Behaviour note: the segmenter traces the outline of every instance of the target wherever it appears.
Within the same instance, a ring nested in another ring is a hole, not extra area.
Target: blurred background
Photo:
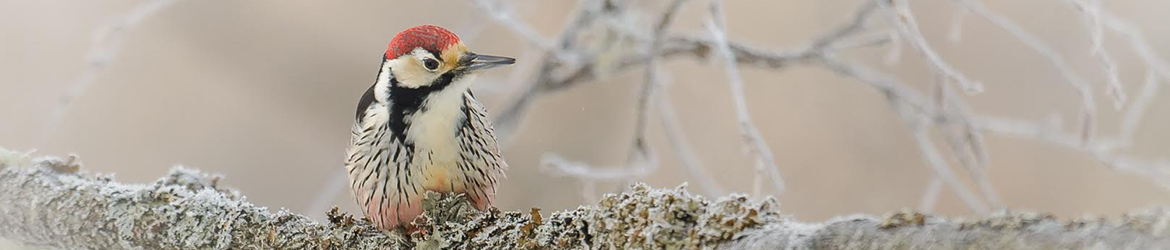
[[[43,0],[0,2],[0,146],[13,150],[37,150],[36,155],[79,154],[88,171],[115,174],[120,182],[148,183],[165,174],[171,166],[182,165],[224,175],[223,185],[240,189],[250,202],[273,209],[284,208],[319,219],[331,204],[353,213],[358,210],[344,185],[342,159],[358,98],[374,79],[385,45],[396,32],[420,24],[435,24],[454,30],[474,52],[517,57],[518,64],[481,75],[475,89],[491,115],[498,115],[527,85],[547,54],[470,1],[254,1]],[[776,196],[784,213],[813,222],[852,213],[880,214],[905,208],[918,208],[932,181],[932,171],[910,132],[881,92],[815,64],[800,64],[778,69],[741,66],[747,106],[787,183],[783,194],[765,184],[756,198]],[[588,181],[541,168],[541,156],[550,153],[602,167],[626,164],[634,129],[635,106],[644,71],[638,67],[537,98],[508,138],[504,154],[511,167],[498,195],[500,209],[521,210],[536,206],[552,212],[596,202],[597,194],[619,191],[623,180]],[[1035,121],[1058,116],[1065,120],[1063,128],[1075,134],[1080,97],[1046,58],[997,25],[962,10],[952,1],[914,1],[911,8],[925,38],[942,58],[969,77],[985,84],[985,92],[961,97],[979,115]],[[987,133],[988,178],[1005,207],[1074,216],[1090,213],[1114,215],[1138,208],[1170,204],[1170,194],[1156,179],[1102,164],[1091,154],[1038,140]],[[667,83],[661,92],[674,103],[683,131],[711,178],[723,187],[724,193],[703,193],[673,153],[656,115],[652,115],[647,135],[660,167],[636,180],[667,189],[690,181],[692,192],[710,197],[754,192],[755,160],[746,150],[737,126],[731,92],[721,62],[682,56],[660,62]],[[1070,1],[980,1],[1050,46],[1091,86],[1097,108],[1094,136],[1114,136],[1130,102],[1116,110],[1106,92],[1107,72],[1092,51],[1090,31]],[[727,1],[724,5],[729,40],[766,50],[793,51],[850,19],[862,0],[784,1]],[[916,49],[895,38],[890,44],[843,50],[839,56],[872,66],[927,94],[938,75]],[[1170,33],[1167,0],[1105,1],[1102,9],[1140,29],[1152,50],[1148,56],[1170,59]],[[1170,147],[1170,93],[1155,92],[1135,133],[1134,146],[1115,152],[1151,162],[1165,160]],[[578,1],[488,1],[544,38],[554,39],[578,10]],[[1106,30],[1102,44],[1116,62],[1120,83],[1131,100],[1141,95],[1148,65],[1123,36]],[[683,6],[668,34],[707,36],[708,1],[695,0]],[[633,29],[649,29],[670,1],[631,1],[626,14]],[[976,216],[949,188],[942,188],[934,211],[947,216]],[[881,34],[891,31],[886,18],[876,16],[870,33]],[[962,15],[961,38],[952,42],[955,15]],[[960,174],[963,184],[975,189],[968,174]]]

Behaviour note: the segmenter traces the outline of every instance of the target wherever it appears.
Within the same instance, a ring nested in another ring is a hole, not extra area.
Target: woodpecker
[[[512,58],[471,53],[453,32],[437,26],[421,25],[404,30],[392,38],[385,53],[376,79],[361,97],[357,107],[345,164],[353,195],[364,214],[381,230],[414,229],[411,223],[422,211],[421,200],[427,190],[445,193],[462,193],[480,210],[488,210],[495,198],[497,185],[508,167],[501,155],[491,123],[485,113],[485,108],[474,97],[470,88],[475,76],[484,70],[514,63]]]

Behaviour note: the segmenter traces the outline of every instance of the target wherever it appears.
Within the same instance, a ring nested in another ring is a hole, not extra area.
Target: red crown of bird
[[[422,48],[429,51],[436,52],[441,51],[449,46],[460,43],[459,38],[452,32],[444,28],[432,25],[422,25],[410,28],[399,33],[393,38],[389,44],[385,55],[387,59],[393,59],[410,52],[415,48]]]

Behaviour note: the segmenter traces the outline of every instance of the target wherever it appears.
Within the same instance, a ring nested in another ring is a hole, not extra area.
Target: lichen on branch
[[[112,176],[93,176],[76,172],[60,172],[55,160],[36,160],[32,166],[8,166],[0,171],[0,237],[31,245],[67,249],[392,249],[404,242],[401,237],[383,233],[364,223],[339,226],[319,224],[306,217],[285,211],[272,212],[244,201],[238,193],[217,187],[216,177],[180,167],[172,169],[171,173],[150,185],[114,183]]]
[[[1170,212],[1162,208],[1128,215],[1116,222],[1103,219],[1059,220],[1048,215],[1035,213],[1003,212],[981,220],[950,219],[906,211],[880,218],[871,216],[847,216],[820,223],[803,223],[781,215],[776,200],[753,201],[737,194],[712,201],[689,193],[684,186],[672,189],[655,189],[639,183],[625,193],[605,195],[598,204],[544,215],[536,208],[526,211],[475,210],[462,196],[427,193],[424,216],[416,220],[419,230],[405,237],[401,232],[385,232],[375,229],[367,220],[333,210],[324,224],[283,210],[274,213],[243,200],[239,192],[217,186],[221,177],[179,167],[153,184],[120,184],[109,176],[85,174],[78,161],[46,158],[31,161],[6,155],[0,163],[0,237],[27,245],[66,249],[1034,249],[1158,249],[1170,247]]]

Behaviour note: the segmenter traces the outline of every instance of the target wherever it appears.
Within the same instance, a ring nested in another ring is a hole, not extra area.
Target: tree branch
[[[404,246],[402,236],[381,233],[368,223],[340,223],[347,216],[331,215],[339,223],[331,225],[319,224],[304,216],[284,211],[273,213],[242,200],[241,196],[216,188],[214,178],[192,170],[176,168],[167,176],[151,185],[130,185],[113,182],[111,176],[91,176],[70,172],[54,172],[52,165],[42,161],[33,167],[10,166],[0,171],[0,227],[0,237],[31,245],[70,249],[324,249],[381,249]]]
[[[608,194],[596,205],[543,215],[535,208],[528,212],[490,210],[486,212],[475,211],[463,197],[430,193],[424,202],[425,216],[416,221],[424,231],[409,236],[375,230],[369,223],[334,210],[328,214],[329,222],[323,224],[286,211],[274,213],[245,201],[232,191],[217,187],[218,177],[183,168],[174,168],[169,175],[150,185],[117,184],[108,176],[79,174],[75,157],[67,160],[51,158],[29,161],[17,153],[5,152],[0,168],[0,237],[29,245],[71,249],[501,249],[892,249],[957,248],[1035,249],[1098,248],[1154,249],[1170,246],[1170,213],[1165,208],[1130,214],[1115,223],[1100,219],[1061,221],[1045,214],[1006,212],[981,220],[954,220],[911,212],[896,213],[883,217],[849,216],[818,223],[802,223],[779,214],[775,200],[752,201],[738,194],[711,201],[688,193],[684,187],[654,190],[640,183],[621,195]]]

